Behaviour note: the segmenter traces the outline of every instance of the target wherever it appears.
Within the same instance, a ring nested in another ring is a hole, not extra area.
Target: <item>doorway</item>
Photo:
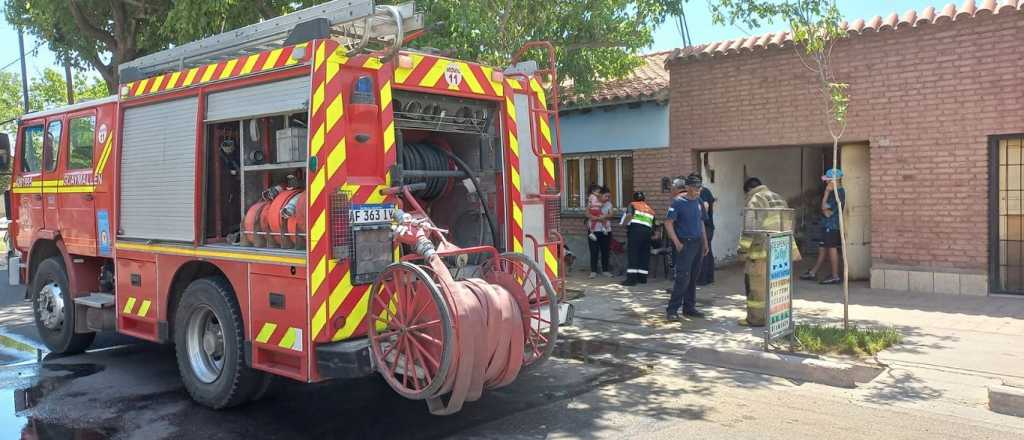
[[[1000,136],[990,138],[990,265],[990,284],[993,292],[1001,293],[1024,294],[1024,206],[1022,206],[1022,194],[1024,194],[1024,159],[1021,154],[1024,147],[1024,134]]]

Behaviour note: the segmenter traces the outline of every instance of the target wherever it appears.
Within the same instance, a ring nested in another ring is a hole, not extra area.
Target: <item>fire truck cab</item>
[[[10,153],[13,170],[10,205],[13,277],[27,286],[39,332],[52,352],[73,353],[87,349],[97,331],[112,330],[149,341],[174,344],[183,381],[195,401],[219,409],[260,397],[278,375],[307,383],[381,372],[398,391],[415,398],[440,393],[458,334],[438,296],[449,298],[453,283],[511,284],[526,335],[524,366],[550,353],[558,328],[572,313],[559,300],[562,248],[558,228],[560,150],[557,140],[557,91],[554,65],[542,69],[529,62],[504,71],[431,53],[398,50],[424,26],[410,3],[393,8],[364,1],[335,1],[137,59],[120,67],[121,86],[116,96],[21,117]],[[397,241],[395,229],[403,220],[447,237],[432,240],[453,277],[413,264],[433,254]],[[430,324],[439,329],[400,344],[377,339]],[[421,312],[437,318],[415,325],[395,324],[407,299],[404,319]],[[416,224],[406,213],[419,212]]]

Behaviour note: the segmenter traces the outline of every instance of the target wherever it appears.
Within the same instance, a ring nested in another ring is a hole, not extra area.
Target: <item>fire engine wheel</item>
[[[526,334],[524,360],[524,366],[536,365],[550,356],[556,343],[558,331],[558,303],[556,291],[549,279],[539,266],[525,254],[508,252],[489,260],[481,267],[482,277],[490,283],[502,286],[516,297],[523,315],[523,326]]]
[[[174,317],[174,340],[179,371],[187,391],[196,402],[215,409],[237,406],[253,397],[260,388],[263,373],[252,369],[245,365],[243,352],[244,340],[243,320],[229,283],[221,277],[196,279],[186,289],[177,305]]]
[[[366,321],[372,353],[378,370],[392,388],[401,395],[410,399],[424,399],[432,396],[443,386],[452,362],[454,334],[451,312],[443,295],[432,277],[422,267],[406,262],[389,265],[382,273],[372,287]]]
[[[41,262],[35,272],[35,276],[31,287],[34,319],[39,333],[49,351],[59,354],[67,354],[83,352],[92,342],[96,333],[75,333],[75,318],[74,307],[68,286],[68,281],[62,258],[53,256]]]

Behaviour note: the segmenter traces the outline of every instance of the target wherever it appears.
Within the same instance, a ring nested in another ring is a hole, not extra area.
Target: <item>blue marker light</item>
[[[352,100],[352,104],[375,104],[374,89],[373,79],[367,75],[362,75],[355,82]]]

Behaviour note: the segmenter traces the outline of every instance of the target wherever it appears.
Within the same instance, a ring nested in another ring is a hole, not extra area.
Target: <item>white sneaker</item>
[[[589,276],[590,279],[596,278],[597,274],[598,273],[592,272],[591,272]]]
[[[612,273],[608,272],[603,272],[602,275],[606,277],[614,277],[614,275]]]

